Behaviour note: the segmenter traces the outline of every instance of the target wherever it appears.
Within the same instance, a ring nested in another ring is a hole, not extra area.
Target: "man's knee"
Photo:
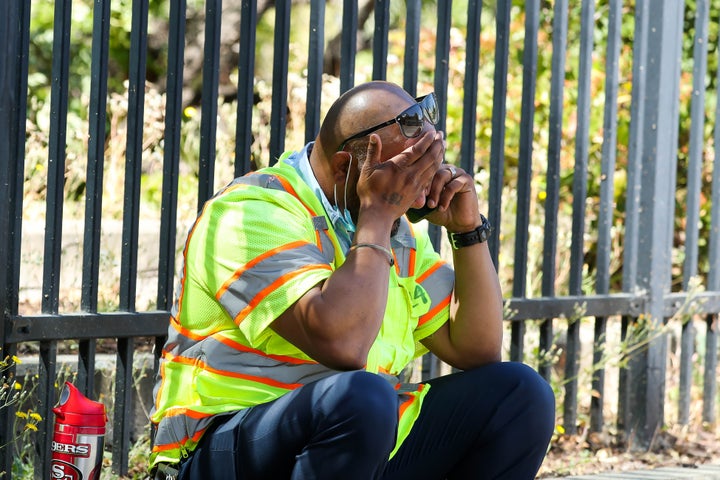
[[[342,406],[347,406],[349,411],[360,412],[365,412],[376,415],[385,415],[397,416],[397,394],[390,384],[385,379],[378,375],[363,371],[355,371],[339,374],[340,377],[333,387],[333,392],[337,397],[336,401]]]
[[[514,385],[509,391],[506,400],[514,404],[519,416],[525,419],[525,426],[527,431],[532,431],[539,437],[549,439],[554,429],[555,421],[555,397],[551,385],[536,371],[527,365],[516,362],[506,362],[497,365],[501,370],[500,374],[510,380]]]
[[[513,369],[518,379],[518,384],[520,389],[519,396],[526,396],[527,400],[531,407],[541,413],[541,417],[549,419],[554,423],[555,403],[555,397],[552,388],[546,380],[539,375],[540,374],[527,365],[519,363],[511,363]]]
[[[337,420],[345,423],[352,424],[354,428],[364,431],[371,436],[390,436],[394,438],[398,420],[397,415],[397,394],[390,384],[385,379],[378,375],[363,371],[340,373],[331,390],[328,393],[332,411],[327,413]]]
[[[533,369],[527,365],[517,362],[499,362],[463,372],[458,375],[466,377],[460,381],[461,388],[467,389],[466,394],[477,397],[484,397],[488,395],[488,388],[493,388],[498,396],[496,400],[519,416],[525,415],[533,420],[534,426],[541,431],[553,432],[555,417],[555,399],[553,390],[546,380]]]

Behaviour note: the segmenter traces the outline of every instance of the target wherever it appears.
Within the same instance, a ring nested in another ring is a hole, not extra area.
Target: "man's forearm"
[[[479,359],[484,363],[489,359],[500,359],[502,344],[502,331],[503,301],[497,274],[486,243],[480,243],[453,251],[455,270],[455,285],[454,298],[451,306],[450,339],[453,346],[461,355]]]

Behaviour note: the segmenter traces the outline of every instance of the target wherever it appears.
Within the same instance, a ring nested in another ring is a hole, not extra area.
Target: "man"
[[[444,136],[434,128],[439,116],[434,93],[416,100],[395,84],[373,81],[347,91],[331,106],[315,142],[298,152],[286,153],[275,166],[240,177],[206,203],[188,237],[179,291],[162,357],[152,421],[158,425],[151,462],[162,472],[178,474],[178,478],[356,479],[535,478],[554,428],[554,396],[548,384],[526,365],[501,361],[502,300],[498,279],[485,242],[491,227],[479,211],[473,176],[443,163]],[[433,210],[426,219],[447,229],[453,245],[454,270],[437,256],[426,234],[417,231],[403,214],[426,205]],[[399,384],[398,375],[415,357],[429,351],[461,372],[417,384]]]

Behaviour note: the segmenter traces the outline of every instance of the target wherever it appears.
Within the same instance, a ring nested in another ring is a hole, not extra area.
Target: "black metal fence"
[[[319,127],[327,77],[323,77],[323,59],[331,55],[326,30],[339,30],[339,94],[365,78],[393,80],[414,94],[418,87],[435,89],[442,108],[440,129],[447,129],[456,164],[479,175],[488,191],[482,201],[499,231],[489,246],[506,285],[509,359],[532,362],[548,380],[557,376],[563,427],[575,432],[581,410],[587,410],[590,428],[600,432],[609,422],[605,364],[609,329],[618,329],[624,342],[643,324],[649,329],[619,363],[614,422],[634,437],[636,447],[649,448],[655,431],[666,422],[668,326],[679,325],[680,356],[677,423],[689,422],[693,376],[702,375],[702,422],[715,423],[717,406],[717,324],[720,307],[720,163],[713,147],[720,142],[720,131],[713,128],[720,111],[718,56],[718,7],[707,0],[600,1],[568,6],[568,0],[511,2],[390,0],[274,2],[272,72],[267,158],[258,158],[258,76],[270,72],[270,59],[255,54],[262,2],[208,0],[202,5],[203,56],[198,151],[184,162],[196,163],[196,205],[201,205],[226,178],[216,178],[219,105],[221,31],[230,9],[238,9],[234,176],[277,158],[284,149],[289,123],[289,76],[302,74],[305,94],[304,140],[312,140]],[[63,311],[60,277],[68,163],[67,146],[73,1],[55,0],[50,80],[41,289],[36,296],[39,312],[21,313],[21,276],[26,218],[24,207],[28,148],[27,114],[31,56],[31,9],[50,9],[46,2],[0,1],[0,266],[1,354],[14,355],[21,344],[36,343],[39,356],[39,411],[43,418],[37,437],[37,477],[48,477],[59,342],[77,340],[78,387],[93,393],[97,342],[108,337],[118,340],[111,441],[114,471],[128,472],[135,338],[154,336],[161,346],[172,301],[177,246],[183,127],[187,114],[184,96],[187,0],[171,0],[162,18],[151,18],[148,0],[132,1],[126,97],[127,105],[118,301],[112,309],[99,306],[104,186],[108,158],[108,55],[112,10],[119,2],[93,1],[92,56],[88,108],[82,253],[75,276],[81,276],[79,309]],[[139,268],[146,92],[150,24],[166,24],[162,172],[156,258],[155,310],[137,307]],[[0,408],[0,446],[12,439],[13,407]],[[308,50],[302,73],[291,71],[291,49],[299,36]],[[582,350],[592,349],[592,373],[583,384]],[[12,472],[13,453],[7,448],[0,450],[0,471]],[[372,70],[361,69],[365,42],[370,44]],[[584,343],[580,333],[589,326],[593,339]],[[548,46],[553,51],[549,65],[543,63]],[[430,227],[439,249],[440,233]],[[479,105],[490,105],[487,118]],[[691,288],[696,277],[702,289]]]

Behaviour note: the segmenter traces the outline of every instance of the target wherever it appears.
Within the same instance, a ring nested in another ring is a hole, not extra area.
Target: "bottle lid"
[[[60,396],[58,403],[53,409],[53,411],[57,417],[67,424],[79,426],[104,427],[107,421],[107,418],[104,404],[91,400],[84,395],[70,382],[66,382]]]

